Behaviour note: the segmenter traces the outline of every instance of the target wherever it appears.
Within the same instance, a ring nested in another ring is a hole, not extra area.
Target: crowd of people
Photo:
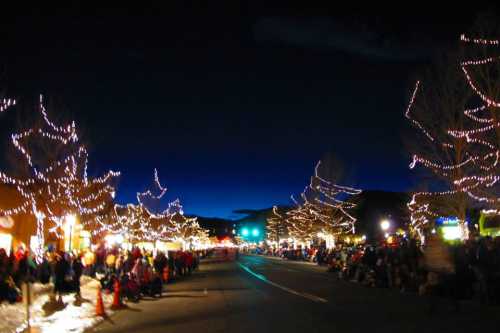
[[[102,245],[93,250],[65,252],[49,248],[40,262],[36,261],[33,255],[22,247],[7,254],[6,250],[0,248],[0,302],[16,303],[22,299],[21,287],[24,282],[38,282],[42,284],[52,283],[54,298],[60,302],[63,294],[74,293],[76,298],[81,297],[80,290],[80,283],[82,275],[87,275],[100,281],[103,290],[113,291],[118,281],[122,296],[134,301],[138,300],[143,296],[154,296],[161,295],[163,284],[181,276],[190,275],[198,266],[200,258],[206,254],[202,251],[169,251],[165,253],[159,251],[155,253],[135,247],[127,252],[117,247],[109,248]]]
[[[284,248],[280,249],[270,248],[263,250],[264,254],[277,256],[290,260],[307,260],[324,266],[339,278],[371,287],[390,288],[395,288],[403,292],[412,292],[424,295],[445,296],[454,300],[479,298],[482,304],[500,304],[500,237],[493,239],[489,237],[484,237],[471,240],[458,244],[446,244],[436,236],[431,236],[423,247],[419,246],[415,240],[402,239],[391,244],[385,242],[375,245],[364,244],[356,245],[338,244],[334,249],[327,249],[323,246],[315,247],[299,247],[294,249]]]

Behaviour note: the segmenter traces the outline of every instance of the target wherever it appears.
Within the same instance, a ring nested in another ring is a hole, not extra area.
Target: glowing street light
[[[250,231],[246,228],[243,228],[241,232],[242,235],[244,236],[248,236],[249,232]]]
[[[385,219],[380,222],[380,226],[383,231],[385,232],[389,229],[391,225],[389,220]]]
[[[76,223],[76,216],[73,214],[67,214],[65,218],[67,223],[71,226],[74,226]]]
[[[252,230],[252,234],[255,238],[256,237],[259,235],[259,230],[255,228],[255,229]]]

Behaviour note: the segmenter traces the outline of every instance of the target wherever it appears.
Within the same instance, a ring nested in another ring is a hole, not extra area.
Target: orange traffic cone
[[[162,276],[164,283],[167,283],[169,278],[169,268],[167,267],[166,266],[163,270],[163,276]]]
[[[105,310],[102,297],[101,287],[98,287],[97,297],[96,306],[96,315],[98,316],[102,316],[102,317],[106,316]]]
[[[114,293],[113,302],[111,306],[111,309],[116,310],[124,308],[124,304],[121,302],[120,291],[120,284],[118,280],[116,280],[114,286]]]

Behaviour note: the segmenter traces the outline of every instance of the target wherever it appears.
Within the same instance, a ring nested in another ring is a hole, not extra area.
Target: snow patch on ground
[[[41,332],[72,332],[79,333],[103,320],[103,318],[95,316],[97,293],[99,281],[83,276],[81,280],[81,291],[82,297],[81,301],[76,301],[75,294],[69,294],[62,297],[63,303],[59,304],[50,300],[53,288],[51,284],[44,285],[36,283],[32,285],[34,298],[30,311],[31,317],[30,323],[32,327],[36,327]],[[26,313],[24,303],[18,303],[12,304],[2,303],[0,306],[0,333],[9,333],[22,332],[26,327]],[[103,299],[107,314],[112,314],[108,307],[112,304],[113,294],[107,295],[103,293]]]

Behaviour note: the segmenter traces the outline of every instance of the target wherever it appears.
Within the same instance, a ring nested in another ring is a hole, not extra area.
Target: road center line
[[[312,295],[307,293],[299,292],[269,280],[264,276],[255,272],[248,267],[244,265],[239,262],[237,262],[238,265],[247,272],[258,279],[268,284],[287,292],[310,300],[316,302],[326,303],[329,301],[325,299],[314,295]]]

